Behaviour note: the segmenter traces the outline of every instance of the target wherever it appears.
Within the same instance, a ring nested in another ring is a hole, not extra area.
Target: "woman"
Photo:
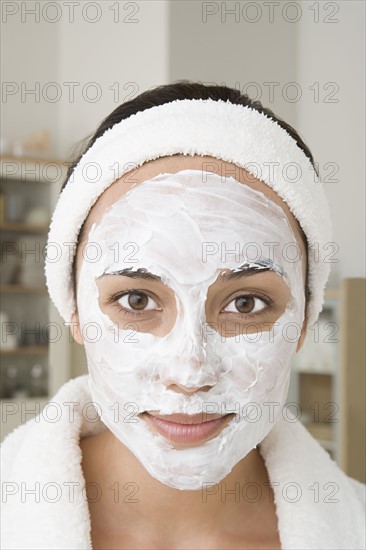
[[[49,294],[78,342],[86,347],[89,374],[66,383],[52,400],[62,412],[57,422],[31,420],[8,436],[3,446],[7,498],[5,548],[84,548],[103,549],[132,548],[364,548],[364,486],[344,474],[285,406],[292,357],[301,347],[308,329],[318,316],[329,271],[324,246],[330,239],[330,223],[324,192],[318,181],[311,153],[294,129],[256,102],[230,88],[184,81],[150,90],[116,109],[101,125],[71,168],[51,223],[48,248],[60,251],[57,262],[47,258],[46,271]],[[39,483],[36,504],[21,494],[28,482]],[[17,518],[24,509],[23,530]],[[319,257],[311,253],[318,242]]]

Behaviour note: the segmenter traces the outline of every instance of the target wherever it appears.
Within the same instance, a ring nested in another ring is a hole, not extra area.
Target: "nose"
[[[186,359],[176,356],[170,363],[160,370],[159,376],[162,383],[168,388],[178,393],[182,393],[189,395],[199,391],[207,391],[217,383],[217,376],[215,371],[207,360],[197,358]]]
[[[201,304],[201,288],[197,289],[190,289],[188,299],[185,300],[179,325],[177,326],[172,345],[173,352],[161,366],[159,370],[159,376],[161,383],[175,392],[190,395],[200,391],[208,391],[218,382],[220,360],[212,348],[205,341],[202,334],[202,322],[205,318],[204,311],[204,304]]]

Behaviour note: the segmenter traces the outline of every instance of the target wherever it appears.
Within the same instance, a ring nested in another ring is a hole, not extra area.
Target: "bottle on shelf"
[[[23,398],[28,396],[28,392],[27,388],[22,379],[20,371],[18,366],[14,365],[10,365],[5,369],[5,374],[3,379],[2,390],[2,399],[12,399]]]

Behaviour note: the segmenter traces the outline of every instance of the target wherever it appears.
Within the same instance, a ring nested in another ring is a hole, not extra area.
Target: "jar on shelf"
[[[44,366],[37,363],[32,366],[30,370],[29,377],[29,395],[32,397],[42,397],[47,396],[48,392],[47,383],[47,372]]]
[[[21,194],[17,194],[13,193],[12,194],[8,193],[5,200],[5,220],[9,222],[22,222],[24,214],[25,208],[25,203],[24,198]]]

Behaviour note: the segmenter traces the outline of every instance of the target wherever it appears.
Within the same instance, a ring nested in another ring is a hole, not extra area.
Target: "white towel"
[[[82,493],[85,482],[81,465],[82,454],[79,444],[80,438],[103,431],[106,427],[99,419],[96,423],[86,422],[86,413],[82,414],[83,407],[92,401],[88,385],[88,374],[71,380],[62,386],[46,407],[46,412],[18,427],[5,438],[2,447],[2,549],[7,550],[92,550],[88,504]],[[299,421],[291,422],[280,415],[272,430],[258,447],[264,459],[273,488],[278,519],[279,532],[282,550],[348,550],[365,549],[365,485],[345,475],[327,453],[309,433]],[[34,495],[24,495],[24,489],[36,489],[39,482],[39,503]],[[318,483],[320,499],[316,502],[314,488]],[[71,488],[70,482],[74,484],[74,498],[70,500]],[[338,502],[325,502],[326,495]],[[296,503],[293,488],[300,496]],[[288,419],[295,419],[288,410]],[[64,403],[79,403],[76,407]],[[70,416],[72,409],[75,417]]]

